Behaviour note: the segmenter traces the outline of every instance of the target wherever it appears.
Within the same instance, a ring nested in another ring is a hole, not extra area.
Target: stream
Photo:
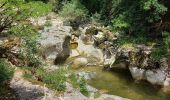
[[[118,69],[110,71],[103,70],[103,67],[101,66],[88,66],[84,67],[81,67],[75,70],[79,73],[80,72],[86,72],[90,73],[91,80],[88,80],[88,84],[99,90],[101,93],[112,94],[110,95],[115,95],[126,98],[134,100],[170,100],[170,93],[164,93],[160,86],[155,86],[145,81],[134,81],[133,77],[132,79],[131,73],[127,70],[123,69]],[[87,45],[83,44],[81,40],[79,40],[79,47],[84,48],[86,48],[84,52],[88,51],[93,49],[93,45],[90,49],[88,46],[90,45]],[[77,45],[76,46],[72,44],[71,43],[72,49],[76,49],[78,52]],[[76,58],[78,57],[76,57],[68,60],[69,61],[70,61]],[[92,72],[92,76],[91,74]],[[81,49],[80,50],[81,52]],[[88,52],[87,53],[88,55]]]
[[[152,85],[147,82],[135,82],[132,78],[130,72],[126,70],[121,70],[105,71],[100,67],[96,67],[92,66],[94,67],[84,67],[77,70],[78,71],[86,71],[96,73],[92,78],[92,79],[88,81],[88,84],[92,86],[105,93],[120,96],[126,98],[128,98],[134,100],[170,100],[170,95],[169,93],[165,93],[160,89],[159,88]]]

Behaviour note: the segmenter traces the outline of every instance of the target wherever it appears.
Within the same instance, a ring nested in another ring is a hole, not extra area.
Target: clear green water
[[[105,91],[106,93],[116,95],[127,98],[134,100],[170,100],[170,95],[169,93],[165,93],[161,90],[146,82],[138,82],[138,83],[133,81],[129,72],[125,70],[109,71],[104,71],[99,67],[86,67],[79,69],[79,71],[82,70],[95,72],[97,73],[92,80],[88,81],[89,84],[94,87],[102,91]]]

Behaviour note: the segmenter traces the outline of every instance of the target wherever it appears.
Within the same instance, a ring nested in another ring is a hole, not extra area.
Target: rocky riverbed
[[[124,47],[118,47],[115,42],[119,36],[119,33],[112,33],[110,28],[108,27],[95,26],[90,24],[85,24],[84,26],[80,26],[74,31],[71,25],[65,25],[65,20],[59,17],[55,14],[52,13],[47,16],[35,19],[29,19],[34,25],[44,26],[47,21],[52,24],[49,26],[45,26],[44,29],[40,30],[40,38],[38,41],[42,50],[42,56],[44,60],[48,65],[48,69],[53,70],[57,70],[60,64],[69,65],[74,69],[78,69],[84,67],[97,66],[109,70],[120,69],[128,71],[134,80],[140,81],[141,80],[145,80],[154,85],[159,85],[163,87],[163,90],[167,92],[170,91],[170,79],[169,70],[170,66],[169,62],[169,58],[164,58],[159,61],[154,60],[150,55],[153,47],[144,45],[138,45],[132,48]],[[16,71],[18,75],[14,75],[14,78],[11,83],[11,87],[15,89],[19,96],[21,100],[24,98],[23,100],[30,96],[34,97],[38,100],[44,99],[44,96],[39,96],[45,93],[43,91],[48,91],[47,98],[49,94],[49,99],[54,100],[89,100],[89,99],[93,100],[95,98],[89,98],[84,96],[76,90],[76,94],[71,92],[71,94],[67,93],[60,97],[56,97],[53,92],[47,88],[44,90],[44,88],[40,86],[30,84],[28,81],[18,78],[21,73]],[[106,100],[110,99],[119,100],[123,100],[125,99],[117,96],[110,95],[103,93],[100,97],[95,100]],[[68,91],[75,91],[72,87],[68,85],[69,88]],[[27,92],[30,91],[34,91],[38,93],[36,97],[33,92]],[[23,97],[24,93],[28,93],[29,94]],[[88,75],[88,73],[83,71],[81,74],[83,73]],[[20,92],[18,88],[22,88]],[[90,79],[88,76],[86,80]],[[93,71],[88,72],[91,74]]]
[[[45,26],[44,29],[39,31],[41,34],[40,33],[40,38],[38,41],[42,49],[42,56],[47,66],[44,67],[48,69],[49,70],[57,70],[59,66],[57,65],[60,64],[70,64],[76,67],[77,68],[84,66],[95,65],[101,65],[103,62],[103,55],[102,50],[95,48],[92,44],[88,45],[84,45],[83,41],[80,38],[75,41],[73,41],[72,34],[73,31],[71,26],[67,26],[63,25],[63,19],[52,13],[47,16],[36,19],[30,19],[31,23],[35,25],[44,26],[47,20],[51,22],[51,26]],[[89,97],[84,96],[79,90],[73,88],[71,84],[67,83],[67,90],[64,94],[60,95],[56,95],[55,91],[48,88],[46,86],[44,83],[39,84],[35,83],[33,83],[29,80],[23,78],[24,71],[20,68],[16,68],[13,79],[12,80],[10,84],[10,87],[15,91],[17,95],[19,100],[28,100],[26,99],[33,100],[42,100],[46,99],[53,100],[101,100],[109,99],[120,100],[128,100],[126,99],[118,96],[101,93],[99,96],[94,98],[93,94]],[[74,49],[70,49],[71,43],[70,41],[77,42],[78,42],[78,46]],[[98,90],[90,86],[88,86],[88,92],[89,90],[92,94],[98,92]],[[50,20],[46,18],[46,17],[50,17]],[[68,60],[71,59],[73,60]]]
[[[58,58],[63,60],[61,61],[65,61],[70,58],[71,60],[66,63],[73,64],[75,68],[76,67],[87,66],[92,66],[96,65],[101,66],[109,66],[109,68],[117,68],[115,67],[123,68],[127,68],[131,73],[134,79],[141,80],[146,80],[153,84],[159,85],[166,86],[166,87],[170,85],[169,76],[169,58],[164,58],[159,61],[154,60],[150,55],[153,48],[154,47],[143,45],[138,45],[132,48],[124,47],[118,47],[114,41],[116,41],[116,40],[119,35],[118,33],[111,33],[111,31],[106,27],[100,27],[94,26],[89,24],[78,28],[78,31],[74,31],[71,26],[65,26],[63,23],[63,19],[59,18],[60,17],[55,17],[55,15],[49,15],[52,19],[50,20],[52,25],[50,27],[46,27],[42,30],[40,31],[41,35],[40,44],[44,51],[43,54],[45,58],[53,64],[53,62]],[[42,25],[47,21],[45,17],[43,18],[39,18],[36,22],[40,25]],[[74,48],[72,49],[69,47],[73,45],[78,45]],[[70,37],[70,40],[65,40],[69,38],[66,37]],[[76,33],[81,35],[75,35]],[[110,37],[108,38],[106,40],[106,37]]]

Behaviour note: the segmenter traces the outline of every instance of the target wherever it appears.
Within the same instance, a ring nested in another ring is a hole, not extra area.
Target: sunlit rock
[[[77,68],[85,66],[89,63],[88,62],[87,58],[86,58],[80,57],[82,58],[76,58],[73,62],[73,66],[72,64],[73,68]]]
[[[129,69],[133,78],[137,80],[139,80],[144,79],[144,75],[145,71],[146,70],[135,67],[129,67]]]
[[[146,80],[153,84],[162,85],[163,85],[166,77],[165,73],[161,70],[159,69],[155,70],[147,70],[145,74]]]
[[[43,52],[43,54],[42,54],[44,58],[52,62],[55,60],[55,62],[59,62],[61,61],[56,61],[57,56],[58,57],[63,58],[68,58],[65,56],[69,56],[70,53],[69,48],[70,40],[71,38],[70,39],[66,37],[71,37],[71,30],[72,30],[71,26],[64,26],[62,25],[62,21],[58,19],[53,19],[52,22],[52,26],[48,27],[45,27],[44,30],[40,31],[41,35],[40,33],[40,38],[39,42]],[[62,61],[65,61],[61,59],[59,59]]]

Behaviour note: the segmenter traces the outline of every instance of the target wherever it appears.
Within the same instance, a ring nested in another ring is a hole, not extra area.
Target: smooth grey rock
[[[146,70],[142,69],[135,67],[129,67],[129,69],[133,78],[137,80],[145,79],[144,78],[145,71]]]
[[[97,48],[96,48],[92,45],[87,45],[83,44],[81,40],[80,39],[78,43],[80,44],[79,45],[77,49],[80,53],[86,55],[86,56],[89,60],[91,62],[97,63],[101,63],[103,60],[103,54],[101,50]]]
[[[77,68],[78,67],[86,66],[88,63],[88,62],[87,58],[79,57],[81,58],[76,58],[73,62],[73,66]]]
[[[66,37],[71,36],[71,32],[70,34],[72,28],[69,26],[64,26],[62,25],[62,21],[59,21],[55,19],[52,19],[52,26],[48,27],[49,28],[45,27],[44,30],[40,31],[40,38],[39,42],[41,46],[41,47],[43,50],[43,54],[45,58],[49,60],[54,61],[55,58],[56,60],[57,55],[61,53],[64,49],[63,47],[65,46],[62,46],[66,44],[63,44],[66,38]]]
[[[164,86],[167,87],[165,86],[170,86],[170,78],[166,78],[164,82]]]
[[[147,70],[145,76],[146,80],[153,84],[162,85],[163,85],[166,77],[165,73],[161,70],[159,69],[155,69],[157,70],[152,71],[154,70]]]

